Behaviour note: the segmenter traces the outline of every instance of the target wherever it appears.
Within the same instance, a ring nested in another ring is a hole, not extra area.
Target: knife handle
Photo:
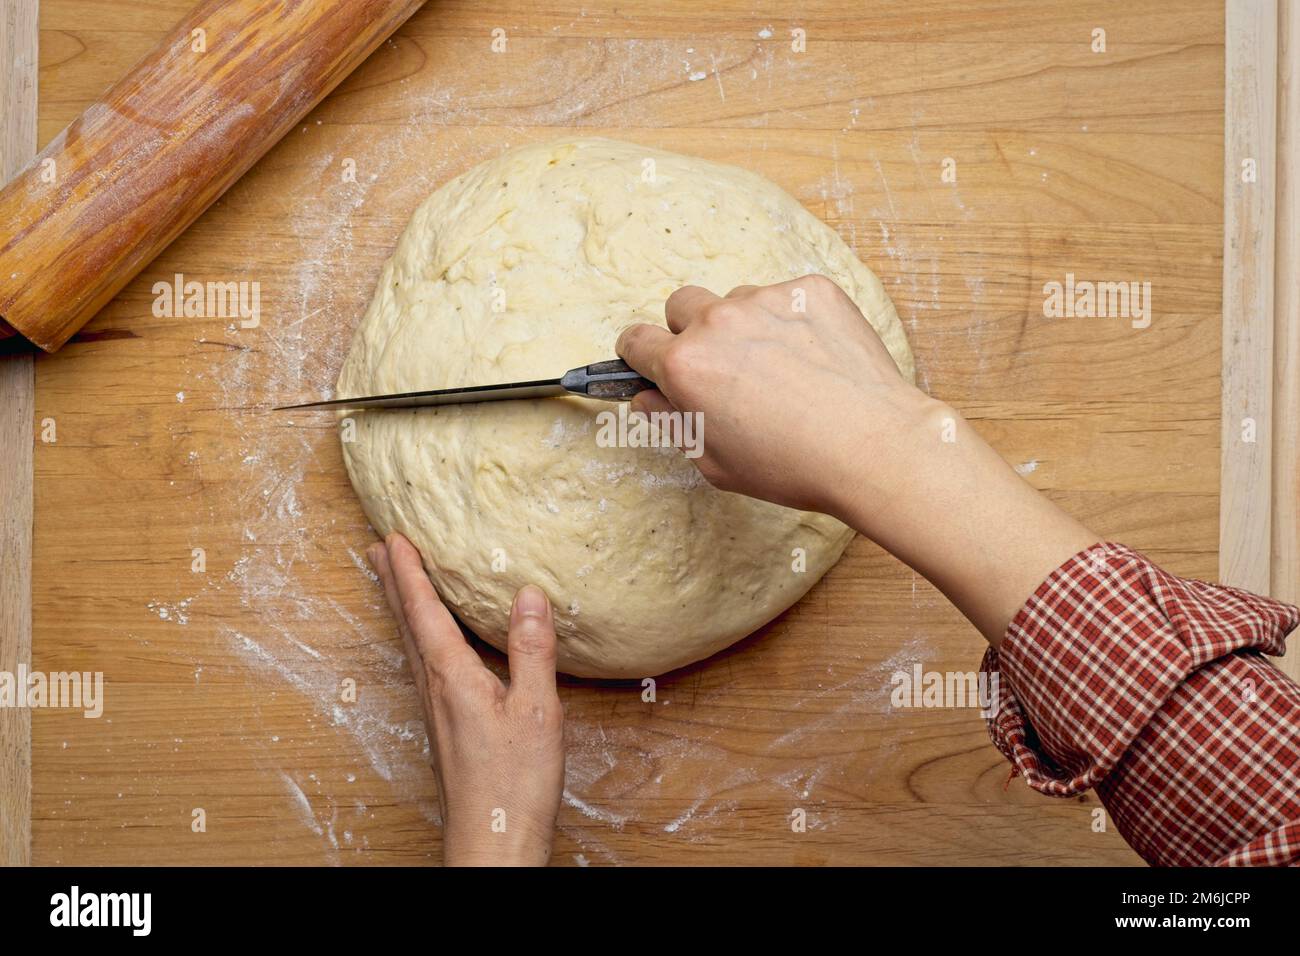
[[[565,373],[560,383],[567,391],[604,401],[628,401],[641,391],[656,388],[656,384],[641,376],[620,359],[614,359],[573,369]]]

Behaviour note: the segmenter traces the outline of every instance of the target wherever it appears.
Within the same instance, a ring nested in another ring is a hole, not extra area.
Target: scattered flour
[[[266,247],[300,266],[265,292],[261,328],[222,326],[206,333],[187,368],[190,394],[203,387],[201,407],[214,406],[229,439],[224,456],[205,451],[205,467],[230,469],[235,477],[196,499],[196,531],[232,526],[241,530],[238,554],[210,559],[207,587],[181,603],[150,602],[149,610],[164,620],[187,624],[191,612],[210,615],[235,664],[269,687],[299,694],[346,748],[333,762],[368,767],[389,804],[417,804],[425,819],[438,825],[425,735],[399,643],[373,623],[387,615],[376,577],[359,551],[366,541],[343,541],[336,510],[316,489],[323,468],[337,462],[336,435],[329,417],[271,412],[276,403],[333,398],[333,382],[381,265],[415,206],[440,183],[500,150],[571,127],[642,128],[660,122],[642,97],[626,91],[671,91],[684,85],[679,48],[659,40],[594,40],[570,44],[575,63],[616,62],[616,69],[574,70],[575,79],[535,98],[533,78],[516,78],[512,88],[443,72],[403,91],[399,121],[384,122],[381,145],[372,126],[334,127],[329,152],[302,153],[300,178],[273,195],[259,195],[283,222],[228,271],[259,279]],[[837,681],[791,701],[789,711],[806,715],[798,728],[779,737],[755,727],[754,745],[742,755],[721,745],[718,729],[673,722],[744,706],[727,693],[698,697],[648,728],[603,727],[585,692],[566,724],[567,775],[560,830],[577,845],[576,864],[625,862],[601,837],[644,822],[677,839],[706,842],[748,795],[780,793],[818,808],[817,827],[834,820],[825,796],[862,780],[864,757],[851,748],[808,764],[809,739],[836,735],[884,713],[890,672],[930,653],[916,638],[886,662],[849,661]],[[845,122],[854,127],[871,102],[854,98],[849,71],[813,67],[807,58],[782,56],[779,43],[750,42],[753,48],[709,55],[709,71],[686,64],[686,82],[714,111],[728,100],[723,84],[755,84],[774,94],[784,85],[815,82],[828,102],[848,104]],[[855,210],[856,171],[843,170],[837,148],[831,173],[815,187],[827,209],[867,259],[887,254],[911,286],[899,312],[938,307],[939,269],[934,259],[917,263],[905,240],[881,224],[881,237],[858,237],[852,217],[899,221],[890,186],[878,161],[873,165],[889,208]],[[310,797],[280,761],[284,747],[269,717],[254,713],[246,735],[261,767],[278,775],[289,806],[329,857],[341,848],[335,829],[341,808],[365,816],[365,803],[320,789]],[[327,593],[318,585],[321,567],[337,568],[344,555],[355,569],[369,618],[357,618],[357,598]],[[441,126],[499,129],[491,136],[442,136]],[[340,700],[340,682],[350,676],[362,687],[355,704]],[[341,844],[361,850],[370,843],[351,823]],[[739,125],[766,128],[767,113],[738,114]],[[357,160],[356,181],[339,178],[344,158]],[[575,437],[559,426],[545,439],[558,445]],[[301,140],[309,143],[320,121],[303,127]],[[611,471],[607,480],[648,480]],[[188,439],[185,420],[178,419],[177,439]],[[636,691],[602,687],[602,697]],[[744,722],[745,712],[733,709],[727,719]],[[198,677],[213,661],[195,661]]]
[[[317,819],[311,804],[302,788],[286,773],[281,772],[280,776],[286,790],[289,794],[292,801],[297,808],[306,826],[318,835],[322,835],[323,831]]]

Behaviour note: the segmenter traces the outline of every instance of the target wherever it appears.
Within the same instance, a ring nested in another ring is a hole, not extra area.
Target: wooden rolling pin
[[[44,350],[54,352],[417,9],[424,0],[206,0],[101,99],[62,132],[0,194],[0,339],[18,333]]]

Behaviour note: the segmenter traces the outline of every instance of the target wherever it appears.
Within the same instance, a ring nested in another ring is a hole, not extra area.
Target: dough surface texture
[[[675,449],[597,447],[598,415],[617,406],[575,397],[407,410],[348,411],[355,433],[341,445],[351,480],[371,523],[381,534],[399,530],[416,545],[443,600],[480,637],[503,650],[513,594],[527,582],[544,588],[555,607],[560,669],[577,676],[644,678],[700,660],[749,634],[797,601],[838,559],[854,533],[836,520],[717,491]],[[834,232],[775,184],[745,170],[617,141],[579,137],[513,149],[444,184],[418,208],[385,267],[337,381],[339,397],[555,377],[568,369],[614,357],[617,334],[634,321],[664,325],[663,302],[676,287],[692,283],[722,294],[741,284],[769,284],[820,271],[839,283],[871,321],[906,377],[914,377],[913,362],[899,318],[881,283]],[[806,554],[806,571],[795,572],[795,548]]]

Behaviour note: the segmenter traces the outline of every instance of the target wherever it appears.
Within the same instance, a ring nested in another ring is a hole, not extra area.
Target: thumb
[[[510,695],[520,693],[529,697],[538,698],[556,694],[556,676],[557,642],[550,603],[545,593],[535,585],[527,585],[516,594],[511,613],[507,643],[508,663],[511,682]]]

